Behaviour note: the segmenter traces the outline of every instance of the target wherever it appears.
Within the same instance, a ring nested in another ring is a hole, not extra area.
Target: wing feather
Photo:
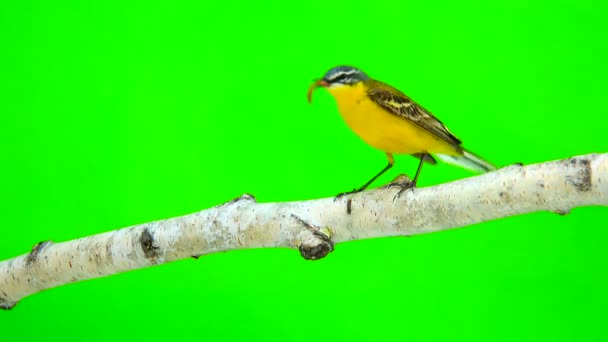
[[[462,142],[448,130],[446,126],[429,112],[406,95],[394,88],[388,85],[378,81],[370,81],[370,86],[367,95],[371,100],[389,112],[412,122],[455,147],[459,150],[463,150],[460,146]]]

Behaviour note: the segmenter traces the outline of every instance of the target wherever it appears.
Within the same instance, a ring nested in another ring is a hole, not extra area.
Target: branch
[[[310,259],[322,258],[334,249],[332,244],[351,240],[390,236],[406,236],[443,230],[514,215],[538,211],[551,211],[563,214],[578,206],[595,205],[608,206],[608,153],[578,157],[528,166],[509,166],[495,172],[436,186],[405,191],[401,196],[395,196],[399,188],[385,187],[337,199],[332,198],[284,203],[257,203],[253,196],[247,194],[221,205],[188,215],[134,226],[61,243],[43,242],[36,245],[29,253],[0,262],[0,308],[10,309],[22,298],[40,291],[65,284],[165,263],[180,259],[233,249],[283,247],[299,249],[303,257]]]

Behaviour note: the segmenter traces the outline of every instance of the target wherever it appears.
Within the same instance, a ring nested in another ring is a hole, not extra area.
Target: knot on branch
[[[152,260],[150,261],[154,261],[159,257],[160,253],[160,247],[156,244],[153,236],[148,228],[145,228],[141,234],[139,240],[140,245],[143,251],[146,258]]]
[[[567,176],[566,181],[575,187],[578,191],[583,192],[590,191],[592,188],[592,170],[591,161],[589,156],[579,156],[570,158],[564,162],[566,166],[572,173]]]
[[[254,195],[247,193],[244,194],[225,203],[220,206],[229,205],[236,203],[244,201],[246,202],[257,203],[257,201]]]
[[[38,258],[38,257],[44,248],[52,243],[49,239],[46,241],[40,242],[35,245],[27,256],[25,262],[26,265],[29,266],[36,262]]]
[[[331,240],[331,231],[328,229],[322,229],[303,220],[297,216],[292,214],[291,217],[295,219],[298,223],[300,225],[306,229],[301,231],[298,237],[299,243],[298,248],[303,258],[307,260],[314,260],[321,259],[334,250],[334,244]]]

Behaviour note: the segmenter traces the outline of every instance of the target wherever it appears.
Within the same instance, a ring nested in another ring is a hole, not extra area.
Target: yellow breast
[[[339,112],[349,127],[367,143],[373,147],[385,152],[399,154],[428,153],[458,154],[452,146],[409,120],[390,113],[368,98],[366,85],[362,82],[355,85],[327,88],[336,100]]]

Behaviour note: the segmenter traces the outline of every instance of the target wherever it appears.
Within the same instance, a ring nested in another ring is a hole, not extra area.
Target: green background
[[[304,98],[311,80],[337,64],[351,64],[401,89],[441,118],[468,148],[501,166],[516,162],[533,163],[593,152],[607,152],[605,91],[608,77],[607,6],[600,1],[316,1],[267,4],[168,0],[162,1],[4,1],[0,7],[0,191],[1,211],[0,260],[23,254],[41,240],[61,241],[204,209],[249,192],[264,202],[299,200],[331,196],[360,185],[386,164],[385,155],[367,146],[344,125],[328,92],[318,91],[311,107]],[[194,340],[199,341],[264,339],[277,341],[408,340],[481,341],[606,340],[606,309],[608,301],[606,208],[580,208],[565,217],[546,212],[498,220],[452,231],[409,238],[386,238],[340,244],[330,256],[317,262],[304,261],[297,251],[278,249],[231,251],[57,288],[26,298],[11,311],[0,312],[2,340]],[[471,176],[469,172],[443,164],[423,170],[420,187]],[[403,172],[413,174],[417,162],[411,157],[397,157],[397,165],[376,186]]]

